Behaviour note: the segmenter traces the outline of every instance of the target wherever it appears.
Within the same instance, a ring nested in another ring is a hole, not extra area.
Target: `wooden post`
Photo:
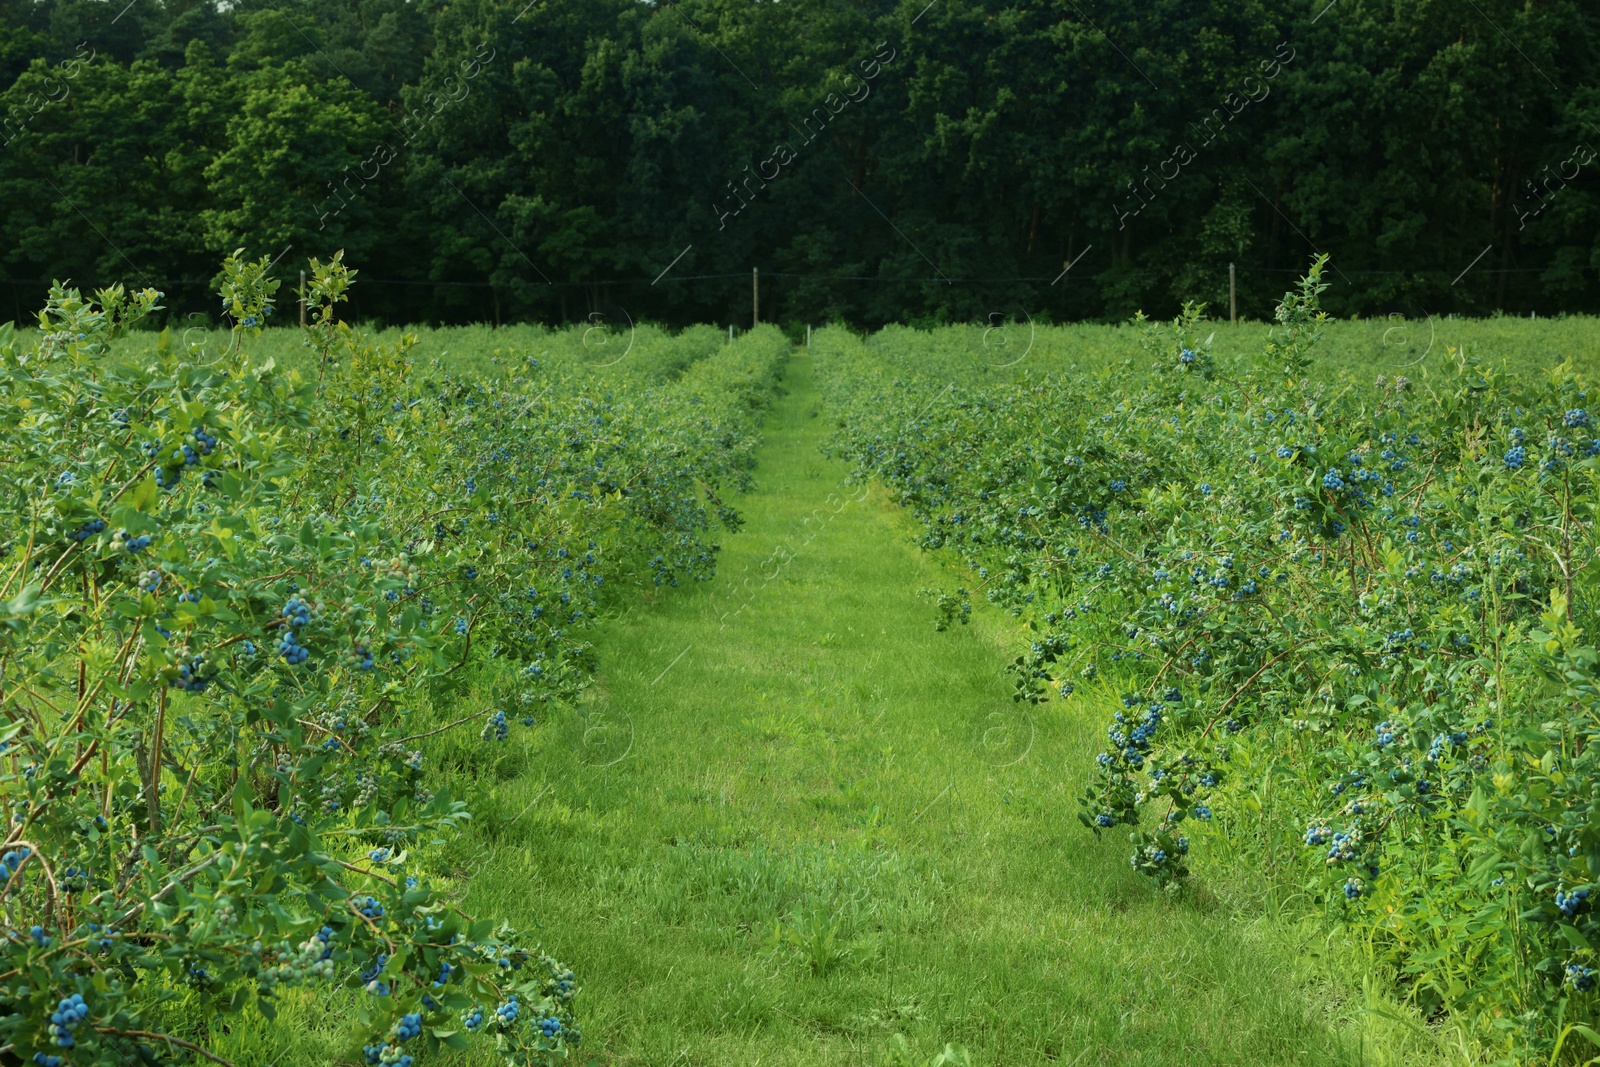
[[[1230,286],[1230,323],[1236,323],[1237,319],[1236,269],[1235,264],[1230,262],[1229,266]]]
[[[809,348],[811,337],[811,327],[808,323],[807,329],[806,342],[806,347]]]
[[[304,270],[300,270],[300,275],[299,298],[299,311],[300,325],[304,328],[307,324],[306,283],[306,274]]]
[[[729,343],[732,344],[734,337],[734,326],[730,323],[728,330],[728,335]]]
[[[752,311],[752,318],[753,328],[759,324],[759,295],[758,268],[752,267],[752,298],[753,302]]]

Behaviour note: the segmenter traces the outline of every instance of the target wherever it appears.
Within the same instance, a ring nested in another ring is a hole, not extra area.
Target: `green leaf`
[[[18,596],[0,606],[6,616],[13,617],[18,617],[31,613],[44,603],[40,597],[41,587],[37,585],[29,585]]]
[[[1567,923],[1559,923],[1559,928],[1572,946],[1576,949],[1593,951],[1593,946],[1589,940],[1575,925]]]
[[[236,818],[242,823],[247,821],[253,809],[250,801],[254,794],[250,782],[250,776],[241,773],[231,795],[233,808]]]
[[[155,503],[159,500],[160,490],[153,476],[148,476],[139,483],[130,489],[125,496],[127,506],[138,512],[153,512]]]
[[[466,1035],[459,1031],[433,1030],[434,1037],[447,1046],[454,1049],[464,1049],[470,1047],[470,1043]]]

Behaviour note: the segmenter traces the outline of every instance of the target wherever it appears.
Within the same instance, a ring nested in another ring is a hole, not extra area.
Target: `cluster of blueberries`
[[[299,644],[295,635],[292,630],[285,633],[278,645],[278,651],[285,661],[292,665],[297,665],[305,662],[309,656],[309,650]]]
[[[96,518],[78,527],[70,536],[73,541],[82,542],[104,531],[107,526],[104,520]]]
[[[291,597],[286,603],[282,611],[283,616],[291,627],[303,626],[309,624],[311,616],[311,606],[299,597]]]
[[[1096,760],[1103,769],[1111,772],[1119,761],[1135,771],[1142,769],[1167,705],[1181,703],[1183,699],[1180,689],[1170,688],[1163,693],[1161,700],[1151,703],[1135,721],[1123,712],[1116,713],[1114,722],[1108,729],[1108,739],[1120,750],[1117,754],[1101,752]],[[1095,825],[1105,829],[1117,824],[1117,816],[1110,812],[1100,812],[1095,817]],[[1123,698],[1124,708],[1135,708],[1142,700],[1136,693]],[[1211,817],[1211,810],[1202,805],[1193,810],[1197,818],[1207,819]],[[1159,782],[1167,773],[1158,767],[1151,772],[1153,782]],[[1201,784],[1211,787],[1216,784],[1216,777],[1208,774],[1201,778]],[[1194,785],[1188,785],[1184,790],[1186,794],[1194,793]],[[1186,756],[1183,761],[1186,765],[1193,763],[1193,758]],[[1178,851],[1187,852],[1187,841]],[[1165,861],[1164,851],[1162,860],[1151,860],[1158,864]],[[1137,855],[1133,865],[1138,866]]]
[[[1555,898],[1555,902],[1557,907],[1565,917],[1572,918],[1583,905],[1589,895],[1589,889],[1579,889],[1570,894],[1558,889]]]
[[[1343,832],[1333,832],[1325,825],[1314,824],[1307,829],[1304,839],[1305,845],[1314,847],[1331,843],[1326,862],[1330,865],[1355,859],[1355,849],[1357,842],[1357,835],[1355,831]]]
[[[30,849],[25,846],[17,850],[7,851],[0,859],[0,885],[7,885],[15,877],[23,862],[30,853]]]
[[[1504,465],[1509,469],[1515,470],[1523,466],[1527,458],[1527,451],[1525,447],[1525,432],[1520,428],[1513,428],[1510,433],[1513,447],[1506,452],[1503,458]]]
[[[201,654],[192,657],[179,667],[179,673],[172,685],[186,692],[196,693],[201,692],[211,683],[212,678],[201,674],[206,665],[205,656]]]
[[[1329,865],[1354,860],[1355,854],[1356,836],[1354,832],[1337,832],[1332,835],[1327,861]]]
[[[385,1067],[412,1067],[415,1058],[399,1049],[401,1044],[420,1035],[422,1022],[420,1013],[406,1013],[396,1024],[390,1040],[380,1044],[364,1046],[363,1052],[369,1065],[385,1065]]]
[[[97,949],[103,951],[109,950],[114,943],[110,936],[102,936],[97,939],[90,939]],[[91,922],[86,924],[89,931],[96,933],[104,933],[104,929],[100,924]]]
[[[1373,502],[1360,487],[1361,483],[1383,482],[1380,491],[1386,496],[1393,495],[1395,490],[1392,482],[1385,482],[1382,475],[1375,471],[1364,467],[1364,457],[1352,452],[1346,457],[1352,469],[1348,481],[1338,468],[1331,468],[1324,474],[1322,485],[1325,490],[1336,493],[1349,492],[1359,507],[1371,507]]]
[[[1151,742],[1161,722],[1164,704],[1158,702],[1150,705],[1137,722],[1131,722],[1121,711],[1115,715],[1116,724],[1108,728],[1108,739],[1121,750],[1121,757],[1134,768],[1142,767],[1145,757],[1151,746]],[[1102,754],[1100,760],[1101,766],[1109,766],[1113,759],[1109,754]],[[1124,697],[1125,707],[1133,707],[1138,701],[1138,697]]]
[[[215,449],[219,440],[200,427],[196,427],[190,437],[194,444],[185,443],[172,453],[174,461],[181,458],[184,465],[189,466],[197,465],[201,457],[210,455]]]
[[[1393,449],[1385,449],[1380,453],[1380,458],[1388,462],[1391,471],[1398,472],[1405,470],[1409,466],[1409,462],[1403,458]]]
[[[199,465],[201,457],[212,454],[219,440],[206,432],[203,428],[197,427],[185,442],[168,451],[159,442],[148,442],[143,446],[146,453],[159,461],[154,472],[157,485],[164,489],[171,489],[179,485],[184,469]]]
[[[505,713],[502,709],[490,715],[481,735],[484,740],[492,739],[498,741],[506,740],[509,735],[509,729]]]
[[[1430,745],[1427,755],[1427,759],[1432,762],[1438,762],[1447,746],[1452,748],[1466,743],[1470,736],[1464,732],[1454,732],[1449,734],[1441,733],[1435,736]]]
[[[291,665],[303,664],[309,658],[309,651],[299,643],[293,628],[309,624],[311,616],[310,605],[298,597],[291,597],[281,612],[289,627],[281,639],[278,648],[279,654]]]
[[[262,324],[254,314],[246,314],[239,323],[246,328],[253,328]],[[261,315],[263,319],[273,313],[273,306],[269,303],[265,303],[261,309]],[[222,299],[222,310],[224,314],[231,312],[234,303],[228,299]]]
[[[88,1017],[88,1008],[81,994],[75,994],[60,1001],[56,1010],[50,1017],[49,1033],[54,1044],[59,1047],[70,1048],[76,1044],[72,1031]]]
[[[555,994],[558,1000],[569,1001],[575,993],[575,976],[571,970],[567,969],[562,972],[555,984]]]
[[[152,538],[148,535],[139,535],[130,537],[125,529],[119,529],[114,536],[114,547],[120,547],[131,555],[136,555],[150,546]]]
[[[379,977],[382,973],[388,961],[388,955],[380,952],[372,964],[360,973],[360,978],[364,985],[367,992],[377,997],[388,997],[391,991],[390,985]]]

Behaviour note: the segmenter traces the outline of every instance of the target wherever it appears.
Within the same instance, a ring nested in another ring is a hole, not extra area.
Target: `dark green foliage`
[[[1335,314],[1600,310],[1596,272],[1600,119],[1600,16],[1578,0],[1407,3],[1344,0],[1319,14],[1298,0],[1184,3],[963,0],[874,4],[475,0],[446,5],[379,0],[245,2],[222,9],[192,0],[139,0],[119,15],[116,3],[3,1],[0,24],[0,280],[20,320],[57,277],[94,285],[125,276],[165,288],[174,312],[205,310],[212,262],[241,243],[257,254],[329,255],[337,249],[381,266],[351,310],[392,321],[580,320],[614,302],[640,320],[749,322],[749,267],[761,267],[763,319],[786,323],[964,322],[1022,309],[1038,321],[1174,314],[1186,299],[1226,307],[1229,262],[1240,265],[1240,311],[1261,320],[1307,254],[1331,251],[1324,304]]]

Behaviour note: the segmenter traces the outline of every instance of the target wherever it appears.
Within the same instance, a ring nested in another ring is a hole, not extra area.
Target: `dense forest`
[[[577,321],[600,310],[668,323],[750,323],[753,267],[760,270],[761,318],[784,322],[939,322],[1015,313],[1055,321],[1168,313],[1187,298],[1227,311],[1230,263],[1237,264],[1240,314],[1262,318],[1314,251],[1332,253],[1326,307],[1340,315],[1600,312],[1600,8],[1580,0],[1006,0],[683,0],[235,0],[0,0],[0,283],[1,317],[24,319],[54,278],[92,286],[119,280],[163,288],[173,315],[213,311],[207,292],[220,257],[238,247],[297,263],[341,249],[362,272],[355,313],[374,321]]]

